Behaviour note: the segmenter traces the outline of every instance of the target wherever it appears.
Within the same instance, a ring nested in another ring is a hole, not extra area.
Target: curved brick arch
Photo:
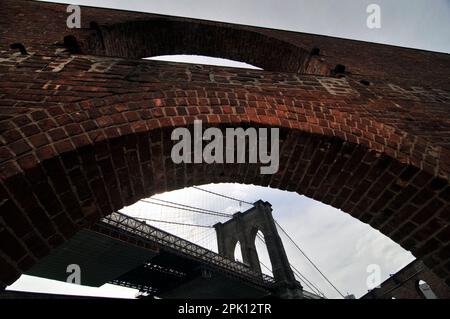
[[[142,58],[155,56],[185,54],[209,56],[229,59],[248,63],[268,71],[293,72],[303,72],[311,57],[310,53],[303,48],[270,36],[243,28],[232,28],[228,26],[215,23],[210,23],[206,21],[195,23],[191,21],[175,20],[170,21],[162,18],[154,18],[146,20],[139,19],[108,25],[100,25],[96,33],[86,41],[88,43],[86,51],[96,55],[132,58]],[[278,58],[283,55],[283,59]]]
[[[290,46],[308,43],[307,53],[317,44],[325,54],[319,58],[334,65],[344,60],[350,72],[341,78],[297,74],[298,69],[282,66],[285,56],[272,69],[294,71],[286,73],[187,65],[68,53],[56,42],[74,32],[87,52],[94,31],[85,24],[81,30],[66,30],[65,25],[65,6],[45,3],[3,0],[0,24],[5,33],[0,40],[0,256],[0,283],[8,284],[57,246],[72,236],[77,229],[115,210],[158,192],[213,182],[235,182],[270,186],[296,192],[338,208],[371,225],[411,251],[449,283],[450,157],[450,124],[448,117],[450,90],[448,79],[449,59],[446,55],[382,46],[350,41],[250,27],[254,32],[283,41],[288,62]],[[170,158],[170,133],[174,127],[189,127],[195,118],[222,128],[233,126],[280,127],[282,132],[280,171],[274,176],[260,175],[257,165],[174,165]],[[126,25],[127,21],[142,20],[145,28],[154,15],[83,7],[83,23],[97,21],[100,27]],[[13,42],[23,42],[30,55],[23,56],[8,47]],[[38,20],[30,29],[27,21],[37,11],[54,19]],[[218,30],[235,35],[235,26],[211,23]],[[183,26],[200,23],[187,19],[174,19]],[[415,68],[408,68],[403,65],[417,66],[428,84],[424,85]],[[401,58],[400,68],[391,60],[393,56]],[[36,31],[36,27],[46,31],[44,38]],[[369,85],[360,84],[362,78],[369,79]],[[431,67],[433,61],[438,61],[438,68]],[[255,52],[259,60],[263,54]]]
[[[435,224],[449,213],[446,201],[446,181],[434,178],[432,174],[401,162],[376,150],[343,139],[337,136],[346,137],[345,132],[336,130],[333,137],[323,133],[314,133],[309,124],[295,126],[291,120],[282,125],[277,115],[249,117],[250,108],[241,116],[229,116],[222,107],[220,114],[213,114],[214,106],[207,105],[208,114],[192,116],[163,116],[157,119],[144,120],[140,118],[123,125],[117,122],[117,113],[96,118],[95,122],[100,127],[85,134],[72,133],[71,138],[58,140],[53,128],[46,133],[55,140],[2,164],[2,198],[7,198],[2,207],[4,224],[1,234],[3,243],[7,242],[12,245],[2,247],[3,262],[9,262],[2,281],[9,284],[19,273],[13,267],[23,271],[47,254],[49,250],[71,237],[79,227],[96,221],[101,217],[153,194],[189,186],[217,182],[235,182],[269,186],[293,191],[334,206],[377,228],[420,257],[429,257],[428,262],[432,265],[442,265],[441,255],[446,253],[446,248],[440,248],[430,234],[445,232],[445,224]],[[212,125],[222,127],[251,125],[255,127],[277,126],[281,128],[280,169],[274,176],[260,175],[258,166],[253,164],[216,164],[174,165],[170,158],[171,143],[170,135],[174,127],[187,127],[196,117]],[[70,133],[74,122],[56,128]],[[67,114],[69,118],[80,111],[54,116],[56,121]],[[28,124],[21,128],[21,134],[26,134]],[[24,121],[20,116],[15,118],[16,123]],[[11,150],[15,151],[18,145],[10,145]],[[434,211],[434,218],[430,218],[429,211]],[[122,105],[134,105],[130,101]],[[333,127],[330,122],[324,126]]]

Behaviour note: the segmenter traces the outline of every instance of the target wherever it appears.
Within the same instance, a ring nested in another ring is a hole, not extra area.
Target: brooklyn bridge
[[[450,118],[450,58],[448,54],[283,30],[146,13],[82,6],[81,27],[68,28],[66,5],[26,0],[0,0],[0,288],[12,285],[23,273],[66,282],[68,264],[80,265],[83,284],[97,287],[106,283],[139,289],[142,298],[324,298],[328,297],[290,261],[282,243],[290,242],[334,291],[347,298],[320,269],[272,214],[271,204],[262,198],[235,212],[216,211],[193,204],[151,199],[152,205],[222,218],[214,224],[178,225],[183,227],[215,229],[216,252],[151,225],[151,221],[121,213],[124,208],[165,192],[214,183],[234,183],[258,185],[289,191],[331,206],[375,228],[413,254],[418,259],[362,298],[390,298],[410,284],[417,289],[418,275],[427,273],[439,298],[447,296],[450,283]],[[230,128],[277,129],[279,151],[276,171],[261,175],[262,162],[174,162],[170,152],[175,144],[170,134],[179,127],[193,133],[197,121],[224,134]],[[258,66],[260,70],[145,60],[145,58],[173,54],[190,54],[225,58]],[[254,245],[261,240],[266,244],[271,265],[262,264]],[[242,262],[234,259],[236,243],[241,244]],[[178,223],[163,218],[158,223]],[[208,194],[224,198],[228,194]]]

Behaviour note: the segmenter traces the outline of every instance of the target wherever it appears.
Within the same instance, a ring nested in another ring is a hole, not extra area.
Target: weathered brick
[[[102,216],[154,193],[209,182],[240,182],[288,189],[332,205],[374,226],[415,251],[418,257],[426,256],[431,268],[443,256],[442,248],[448,241],[450,190],[450,124],[448,120],[450,59],[444,54],[289,32],[158,16],[163,23],[155,25],[151,14],[89,8],[89,17],[101,25],[107,23],[110,32],[103,34],[108,45],[104,46],[84,28],[75,34],[83,45],[83,54],[55,53],[52,43],[60,42],[66,33],[64,6],[17,0],[3,0],[0,16],[4,28],[0,41],[2,80],[0,131],[0,185],[5,185],[6,211],[0,234],[17,246],[17,250],[6,247],[2,253],[15,261],[13,266],[0,259],[0,282],[7,282],[47,253],[49,247],[55,247],[67,240],[80,226],[94,223]],[[280,127],[282,131],[279,173],[269,176],[260,176],[257,165],[175,165],[170,158],[170,133],[174,127],[191,127],[195,119],[203,119],[205,127]],[[264,70],[248,70],[220,67],[179,64],[140,60],[146,54],[165,52],[207,52],[213,55],[230,57],[259,66]],[[19,38],[36,53],[21,61],[9,50],[10,40]],[[134,33],[136,41],[121,41],[128,31],[136,27],[135,20],[139,20],[140,33]],[[332,76],[331,71],[337,63],[346,65],[347,73],[341,77]],[[326,54],[320,58],[310,56],[312,42]],[[440,265],[440,274],[446,277],[449,273]],[[35,19],[35,11],[48,19]],[[25,238],[27,242],[14,241],[16,236]],[[18,208],[11,207],[10,193]],[[359,84],[363,76],[370,86]]]
[[[18,260],[23,257],[26,253],[26,251],[24,247],[8,230],[4,229],[0,232],[0,251],[1,251],[7,255],[13,260]]]

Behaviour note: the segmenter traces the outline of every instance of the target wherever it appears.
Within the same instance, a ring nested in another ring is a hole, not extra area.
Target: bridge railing
[[[200,260],[205,263],[225,271],[230,274],[236,276],[246,279],[253,283],[266,288],[270,287],[275,283],[273,278],[267,275],[256,272],[244,264],[231,260],[216,253],[186,240],[154,227],[139,220],[118,212],[114,213],[103,218],[96,226],[104,226],[122,230],[130,234],[137,235],[140,239],[145,238],[151,242],[155,242],[161,245],[177,254],[181,254],[187,257]]]

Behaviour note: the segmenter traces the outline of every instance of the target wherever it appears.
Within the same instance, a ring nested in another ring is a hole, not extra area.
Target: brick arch
[[[86,51],[96,55],[132,58],[143,58],[155,56],[184,54],[216,57],[245,62],[269,71],[292,72],[303,72],[311,57],[310,52],[298,46],[271,36],[241,27],[230,28],[229,26],[204,21],[195,23],[176,19],[170,20],[155,17],[151,19],[137,19],[113,24],[99,25],[96,33],[88,38]],[[283,55],[283,59],[278,58]]]
[[[83,7],[82,30],[66,29],[66,6],[32,1],[2,0],[0,25],[4,31],[0,41],[0,251],[0,284],[9,284],[51,250],[69,238],[80,228],[117,209],[158,192],[213,182],[235,182],[260,185],[293,191],[338,208],[371,225],[420,257],[432,270],[449,284],[450,154],[448,55],[296,33],[170,17],[160,20],[155,15]],[[170,159],[170,133],[173,128],[190,126],[195,118],[222,128],[232,126],[280,127],[282,131],[281,168],[275,176],[260,176],[257,165],[197,165],[175,166]],[[241,60],[264,68],[266,72],[135,60],[129,58],[188,51],[200,53],[201,48],[215,52],[206,54]],[[172,26],[181,32],[183,46],[166,42],[157,32],[150,35],[162,44],[160,48],[138,35],[137,31],[152,31],[154,21],[161,31]],[[64,36],[73,33],[80,42],[82,54],[69,54],[60,43]],[[306,75],[297,73],[330,74],[322,60],[331,65],[344,64],[349,71],[341,78]],[[9,47],[16,42],[23,43],[30,55],[22,55]],[[304,58],[316,45],[321,51],[319,58]],[[245,53],[236,49],[247,38],[249,47]],[[232,38],[236,38],[230,49],[219,46]],[[89,21],[97,21],[100,32],[88,27]],[[122,41],[115,43],[107,32],[116,33]],[[49,19],[36,19],[36,11]],[[359,83],[364,76],[369,86]],[[195,37],[194,28],[203,36]],[[272,48],[270,43],[283,44]],[[128,34],[134,43],[124,38]],[[207,30],[215,38],[209,39]]]
[[[2,219],[1,242],[10,244],[3,245],[0,253],[2,265],[2,282],[8,284],[51,250],[72,236],[80,227],[95,222],[101,217],[153,194],[194,185],[223,182],[234,182],[259,185],[267,185],[284,190],[294,191],[338,208],[380,230],[419,257],[425,257],[431,266],[439,266],[446,249],[436,246],[435,239],[429,235],[445,229],[446,225],[436,225],[435,220],[448,211],[448,204],[443,201],[446,181],[436,178],[431,174],[359,143],[343,140],[336,131],[334,136],[280,124],[276,116],[252,120],[224,115],[198,115],[184,118],[166,116],[155,121],[138,121],[126,129],[112,123],[87,135],[74,134],[68,139],[42,146],[35,152],[31,152],[2,164]],[[215,164],[175,165],[170,159],[171,142],[170,135],[173,128],[182,126],[192,128],[189,123],[196,118],[220,128],[250,125],[257,127],[277,126],[281,128],[280,171],[272,176],[259,174],[258,164]],[[102,116],[96,123],[110,123]],[[107,117],[115,119],[115,113]]]

